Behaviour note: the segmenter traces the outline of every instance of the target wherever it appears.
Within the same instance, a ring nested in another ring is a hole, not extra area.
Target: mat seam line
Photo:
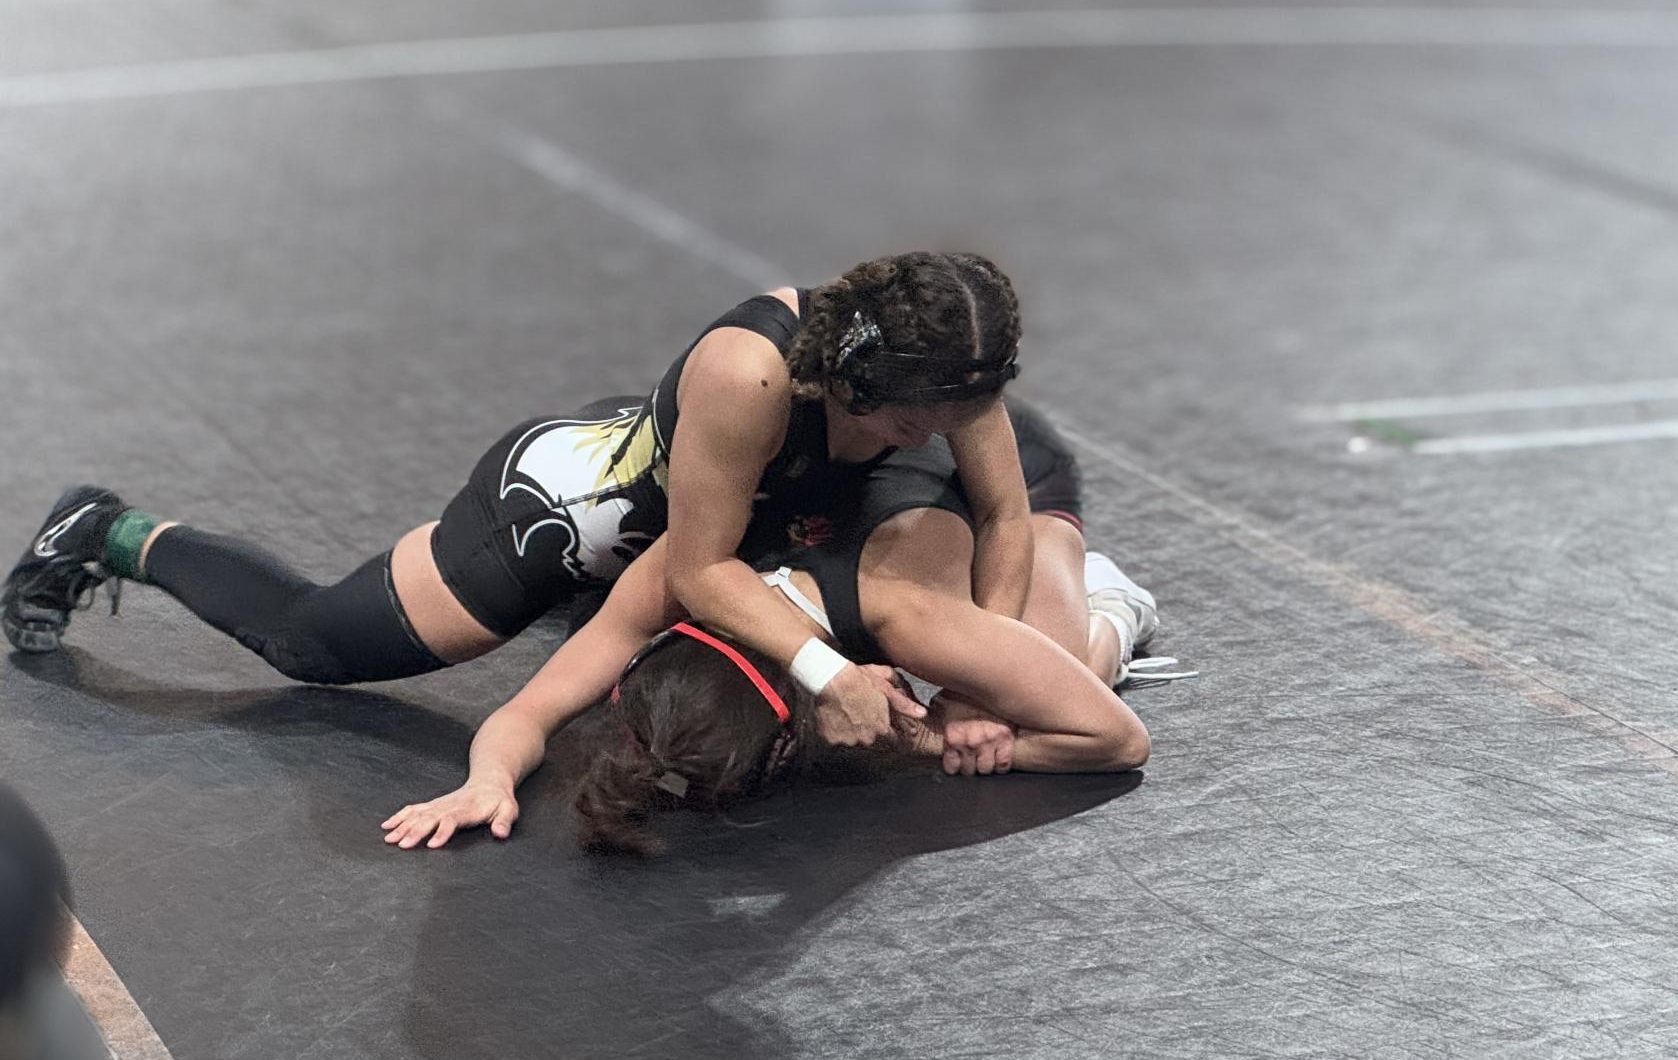
[[[1530,663],[1523,665],[1510,657],[1516,651],[1493,635],[1442,609],[1429,607],[1415,593],[1318,558],[1276,536],[1242,513],[1232,511],[1157,473],[1120,451],[1115,443],[1096,441],[1089,433],[1063,415],[1050,414],[1062,433],[1095,457],[1190,505],[1190,520],[1254,556],[1332,592],[1361,611],[1472,666],[1515,691],[1532,706],[1551,714],[1577,715],[1579,711],[1594,714],[1626,730],[1620,741],[1643,740],[1678,756],[1678,747],[1622,718],[1578,698],[1548,666]],[[1640,757],[1669,773],[1678,774],[1678,762],[1649,757],[1647,747],[1631,747]],[[1579,709],[1569,712],[1548,701],[1556,697]],[[1191,514],[1210,515],[1215,522]]]

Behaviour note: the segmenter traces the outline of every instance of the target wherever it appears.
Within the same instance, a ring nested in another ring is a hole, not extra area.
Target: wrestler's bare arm
[[[986,609],[1015,619],[1022,616],[1030,587],[1033,547],[1030,503],[1018,453],[1018,445],[1004,404],[998,399],[984,415],[946,436],[974,515],[974,558],[972,564],[973,600]]]
[[[684,615],[666,588],[664,538],[660,538],[619,577],[601,610],[566,641],[520,691],[482,723],[471,744],[469,778],[459,789],[433,800],[404,807],[384,823],[386,842],[408,849],[429,838],[428,847],[441,847],[459,829],[488,824],[497,838],[507,838],[519,812],[514,790],[542,762],[550,736],[604,696],[634,653],[653,636]]]
[[[1014,741],[1013,768],[1035,771],[1086,771],[1136,768],[1146,760],[1149,749],[1146,729],[1126,704],[1082,663],[1036,630],[971,604],[909,586],[886,606],[892,616],[874,632],[883,649],[901,666],[986,708],[997,716],[1021,728]]]
[[[1145,727],[1123,701],[1079,660],[1031,627],[976,606],[970,597],[971,536],[958,516],[939,510],[922,508],[893,518],[876,531],[865,550],[859,580],[863,617],[888,657],[900,666],[971,701],[1020,728],[1013,753],[1013,768],[1043,771],[1132,769],[1146,760],[1149,747]]]

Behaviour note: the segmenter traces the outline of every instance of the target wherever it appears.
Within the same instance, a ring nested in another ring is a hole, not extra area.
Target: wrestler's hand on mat
[[[944,742],[943,769],[949,775],[960,773],[967,776],[1006,773],[1011,769],[1014,746],[1014,728],[978,707],[946,694],[941,694],[937,701],[944,713]]]
[[[817,729],[819,737],[831,744],[849,746],[871,746],[875,740],[891,731],[891,715],[894,710],[912,717],[924,716],[925,709],[898,684],[896,672],[890,667],[876,665],[862,666],[854,664],[847,666],[836,675],[817,699]]]
[[[433,849],[443,847],[457,831],[488,824],[490,832],[499,839],[506,839],[519,815],[518,805],[512,791],[490,784],[468,782],[459,789],[431,801],[406,806],[381,825],[386,832],[385,842],[410,850],[430,836],[427,847]]]

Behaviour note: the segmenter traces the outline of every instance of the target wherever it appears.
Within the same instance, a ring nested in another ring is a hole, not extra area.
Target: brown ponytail
[[[790,708],[791,721],[784,727],[759,691],[735,664],[713,647],[679,636],[646,655],[621,682],[618,701],[600,708],[614,711],[621,725],[604,727],[586,753],[591,763],[575,799],[579,843],[596,852],[656,853],[661,846],[649,823],[655,811],[683,807],[714,810],[736,798],[758,793],[798,771],[816,749],[814,699],[758,651],[728,642],[755,666]]]
[[[596,750],[575,801],[579,842],[588,850],[617,851],[643,855],[655,853],[659,848],[658,839],[646,824],[651,811],[659,802],[659,796],[669,794],[657,786],[659,771],[643,747],[625,732],[618,741],[604,741]]]

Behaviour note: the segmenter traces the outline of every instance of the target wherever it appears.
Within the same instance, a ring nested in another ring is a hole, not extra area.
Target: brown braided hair
[[[796,772],[820,750],[815,731],[814,698],[759,652],[719,635],[753,664],[788,705],[792,718],[785,728],[750,679],[714,647],[679,636],[646,655],[620,683],[618,701],[605,708],[616,712],[621,726],[606,726],[586,755],[591,764],[574,799],[579,843],[591,851],[652,854],[662,845],[648,823],[654,811],[685,806],[714,810],[739,797],[758,793]],[[770,761],[779,741],[782,752]]]
[[[786,356],[796,395],[816,399],[831,391],[854,413],[864,413],[921,392],[970,382],[982,393],[997,393],[1013,374],[1012,361],[1020,339],[1019,301],[1007,276],[991,261],[977,254],[914,252],[867,261],[812,291],[809,311]],[[877,327],[882,344],[893,354],[889,359],[845,358],[844,348],[859,322]],[[971,398],[975,392],[968,388],[959,398]]]

